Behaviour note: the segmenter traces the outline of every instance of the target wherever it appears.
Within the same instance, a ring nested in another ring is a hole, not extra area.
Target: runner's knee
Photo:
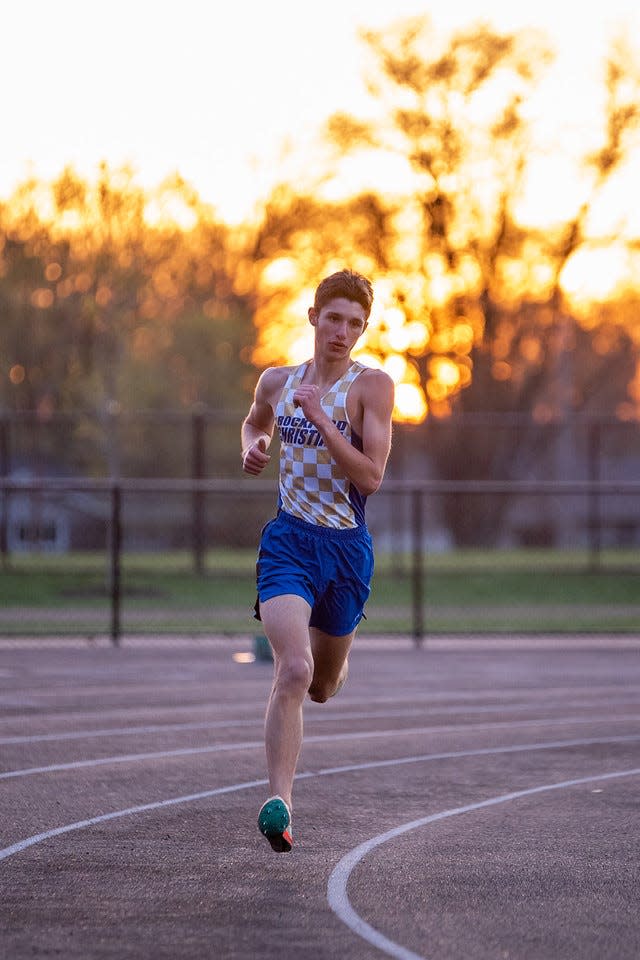
[[[321,684],[316,681],[311,684],[308,691],[309,697],[313,702],[324,703],[329,699],[334,691],[327,686],[327,684]]]
[[[300,655],[281,659],[277,668],[276,682],[279,689],[283,692],[303,698],[310,686],[313,676],[313,664],[305,657]]]

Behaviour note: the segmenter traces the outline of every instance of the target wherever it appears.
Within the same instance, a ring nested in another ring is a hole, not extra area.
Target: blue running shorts
[[[354,630],[364,615],[364,606],[369,596],[374,563],[371,537],[366,526],[342,529],[325,527],[305,522],[281,510],[277,517],[266,524],[262,532],[257,564],[258,600],[255,617],[259,619],[259,603],[277,596],[292,594],[303,597],[311,607],[310,626],[315,627],[332,636],[346,636]]]

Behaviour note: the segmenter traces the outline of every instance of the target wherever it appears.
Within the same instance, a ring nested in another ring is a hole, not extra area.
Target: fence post
[[[202,574],[204,569],[205,523],[205,508],[204,493],[199,490],[194,490],[192,496],[192,544],[194,568],[197,574]],[[192,414],[192,480],[203,480],[205,475],[205,432],[206,420],[203,412],[197,411]]]
[[[588,478],[594,486],[589,491],[588,524],[589,548],[589,560],[588,567],[590,572],[595,572],[600,568],[602,537],[602,525],[600,493],[595,485],[599,483],[601,472],[601,422],[594,420],[589,423],[588,438]]]
[[[423,594],[423,493],[420,489],[413,489],[411,494],[412,510],[412,521],[411,525],[413,549],[412,566],[412,621],[414,642],[417,647],[421,647],[423,642],[425,629],[424,620]]]
[[[121,633],[121,554],[122,528],[121,505],[122,494],[120,484],[116,482],[111,485],[111,526],[110,549],[110,585],[111,607],[111,641],[114,646],[119,646]]]
[[[7,568],[9,559],[9,544],[8,540],[9,520],[9,509],[10,495],[8,489],[3,488],[0,504],[0,553],[2,560],[2,567]],[[3,416],[0,419],[0,477],[4,479],[8,478],[11,469],[10,458],[10,446],[9,435],[10,425],[7,417]]]
[[[391,542],[391,560],[393,574],[399,577],[406,575],[406,550],[407,546],[406,529],[406,519],[409,508],[409,498],[404,495],[389,498],[390,512]],[[392,484],[398,477],[401,481],[406,473],[407,430],[410,428],[405,424],[394,425],[392,455]],[[403,523],[398,522],[399,517],[403,518]]]

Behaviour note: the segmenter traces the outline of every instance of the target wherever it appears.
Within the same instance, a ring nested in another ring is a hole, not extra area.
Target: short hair
[[[322,280],[316,289],[314,301],[314,307],[318,312],[332,299],[340,297],[359,303],[365,311],[365,319],[368,319],[371,310],[373,299],[373,288],[370,280],[355,271],[344,269],[329,276]]]

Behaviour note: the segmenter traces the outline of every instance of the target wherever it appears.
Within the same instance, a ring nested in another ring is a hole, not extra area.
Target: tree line
[[[380,312],[366,343],[366,357],[390,370],[398,384],[398,418],[416,422],[468,412],[526,412],[540,423],[583,411],[635,419],[640,408],[638,237],[623,223],[612,233],[599,233],[593,215],[636,149],[640,112],[640,81],[632,53],[620,42],[611,45],[603,79],[603,106],[589,147],[575,163],[583,187],[573,211],[547,224],[527,225],[518,212],[538,146],[526,107],[552,57],[543,40],[526,32],[502,34],[485,25],[462,30],[438,42],[427,19],[414,19],[363,38],[371,53],[373,119],[340,114],[330,117],[324,132],[324,167],[315,181],[276,184],[255,221],[238,228],[225,223],[177,173],[151,192],[141,189],[132,170],[103,167],[93,183],[66,168],[52,184],[28,180],[0,205],[0,404],[4,412],[34,410],[44,421],[58,411],[189,410],[199,403],[220,411],[246,408],[260,367],[301,358],[307,348],[306,307],[318,278],[346,264],[377,278]],[[579,298],[565,281],[572,267],[601,250],[612,250],[627,263],[628,276],[604,297]],[[402,172],[393,188],[373,189],[337,200],[331,189],[353,155],[374,167],[377,157],[392,158]],[[460,445],[433,451],[446,475],[465,476],[471,460],[489,477],[500,455],[485,432]]]

